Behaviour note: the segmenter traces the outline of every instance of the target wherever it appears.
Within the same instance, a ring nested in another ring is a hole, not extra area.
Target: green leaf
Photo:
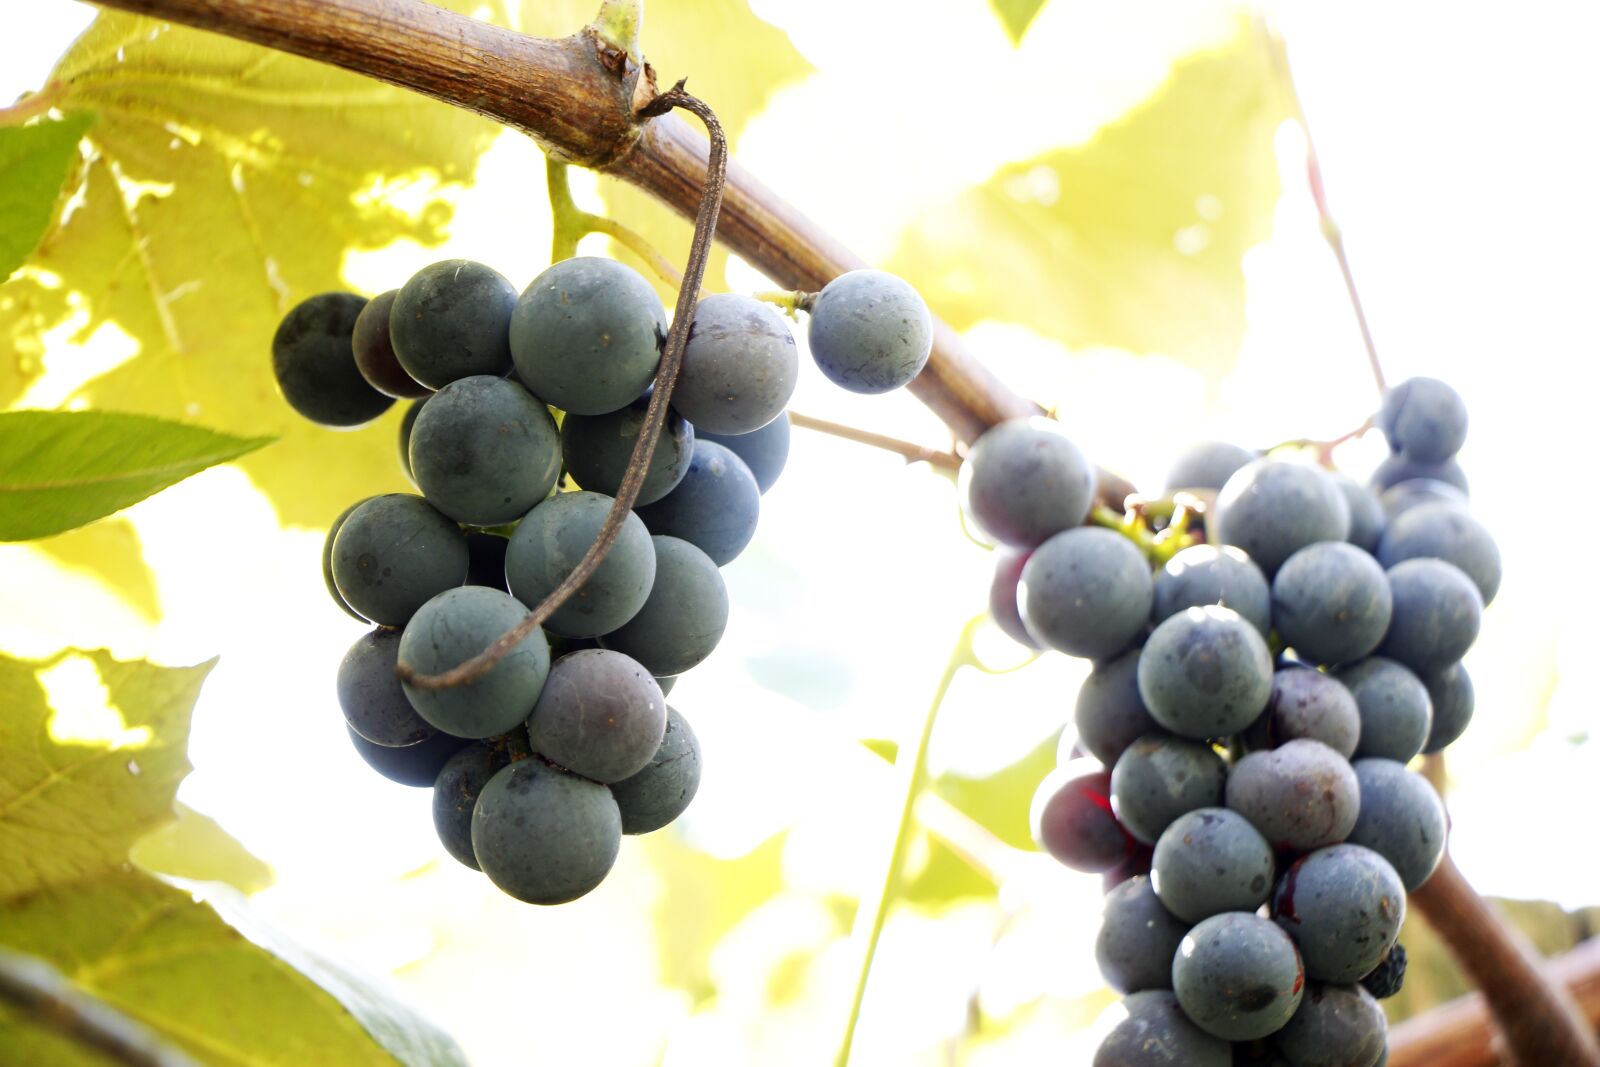
[[[162,614],[154,577],[145,561],[138,533],[130,522],[121,518],[110,518],[39,541],[33,546],[63,566],[92,576],[126,602],[148,621],[158,622]]]
[[[146,871],[191,881],[222,883],[248,896],[272,885],[274,880],[273,870],[210,817],[179,802],[175,804],[176,818],[157,828],[134,844],[130,852],[131,861]]]
[[[124,865],[133,842],[170,818],[176,787],[190,769],[186,753],[190,717],[201,685],[215,661],[184,668],[165,668],[142,661],[117,661],[104,651],[82,652],[71,650],[41,662],[0,656],[0,795],[0,899],[92,875]]]
[[[990,0],[991,6],[1007,31],[1014,44],[1020,43],[1028,28],[1045,4],[1045,0]]]
[[[8,277],[22,264],[44,236],[72,165],[79,159],[78,143],[95,118],[91,113],[76,112],[59,121],[48,121],[20,127],[0,127],[0,280]]]
[[[201,428],[145,416],[94,411],[76,412],[21,411],[0,413],[0,541],[26,540],[64,532],[116,512],[210,466],[234,460],[271,442],[271,438],[242,439]]]
[[[108,11],[75,43],[51,76],[62,83],[63,106],[94,110],[99,119],[87,137],[94,151],[70,204],[23,271],[0,292],[0,407],[13,406],[43,373],[46,340],[53,344],[51,367],[114,364],[69,393],[74,401],[224,427],[245,436],[278,434],[280,446],[247,458],[241,466],[273,500],[284,522],[323,525],[354,499],[406,487],[394,454],[400,405],[367,429],[345,433],[316,426],[294,414],[277,392],[270,364],[270,338],[285,311],[314,292],[348,288],[342,273],[348,251],[386,247],[401,239],[431,246],[443,240],[458,197],[499,128],[480,116],[323,64],[202,32]],[[452,6],[504,19],[503,4],[455,0]],[[570,33],[593,15],[592,9],[564,30]]]
[[[1217,375],[1233,364],[1245,327],[1243,254],[1270,234],[1272,212],[1280,189],[1272,138],[1287,114],[1265,49],[1248,22],[1243,21],[1230,43],[1180,60],[1158,92],[1081,146],[1059,148],[1008,166],[909,229],[888,267],[914,283],[933,306],[959,330],[989,318],[1026,324],[1071,346],[1111,346],[1138,352],[1163,352]]]
[[[934,791],[988,830],[1003,842],[1017,848],[1036,849],[1028,816],[1032,798],[1039,784],[1056,765],[1057,736],[1053,734],[1016,761],[985,777],[975,778],[948,773],[939,776],[932,784]]]
[[[342,1067],[393,1067],[396,1061],[415,1067],[465,1067],[466,1059],[447,1035],[364,980],[357,979],[292,946],[227,902],[217,908],[136,870],[111,870],[81,881],[57,885],[0,902],[0,935],[8,946],[51,962],[79,989],[143,1023],[205,1063],[219,1067],[257,1067],[268,1064],[327,1064]],[[31,1029],[0,1017],[0,1063],[56,1062],[24,1058],[19,1050],[30,1048]]]

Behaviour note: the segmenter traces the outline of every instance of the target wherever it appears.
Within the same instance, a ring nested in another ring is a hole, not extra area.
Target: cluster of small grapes
[[[1377,422],[1395,451],[1369,487],[1317,467],[1211,442],[1184,454],[1168,479],[1176,517],[1190,504],[1204,522],[1127,524],[1121,529],[1082,525],[1095,496],[1095,470],[1053,423],[1031,419],[999,425],[975,443],[964,474],[967,506],[978,523],[1005,546],[992,589],[992,614],[1014,639],[1095,661],[1076,703],[1076,730],[1064,732],[1061,764],[1034,797],[1033,824],[1042,847],[1071,868],[1105,875],[1107,896],[1096,961],[1127,1012],[1096,1053],[1095,1067],[1278,1065],[1282,1067],[1372,1067],[1387,1060],[1386,1022],[1377,1000],[1399,990],[1405,955],[1397,940],[1409,892],[1429,879],[1446,849],[1446,812],[1431,783],[1405,765],[1421,753],[1438,752],[1463,732],[1473,711],[1473,688],[1461,664],[1500,581],[1500,555],[1487,531],[1469,513],[1455,454],[1466,436],[1466,410],[1445,383],[1418,377],[1388,392]],[[1159,550],[1175,536],[1199,541],[1170,555]]]
[[[386,494],[356,503],[333,523],[323,552],[324,578],[338,606],[373,629],[355,642],[338,669],[337,690],[352,742],[370,765],[394,781],[433,788],[435,828],[449,853],[519,900],[550,905],[581,897],[603,881],[619,853],[621,837],[661,829],[686,809],[700,784],[700,747],[687,721],[664,701],[678,676],[709,657],[725,630],[730,604],[719,568],[737,557],[754,535],[763,494],[782,472],[790,443],[786,407],[798,377],[797,345],[783,317],[767,303],[733,293],[706,297],[696,307],[666,423],[635,502],[599,567],[537,628],[484,673],[458,686],[431,689],[401,678],[399,663],[424,676],[446,672],[487,651],[568,578],[600,535],[639,438],[667,332],[665,310],[644,277],[614,260],[575,257],[552,265],[521,293],[486,265],[461,260],[438,262],[372,300],[337,291],[311,297],[288,312],[273,340],[273,364],[283,396],[302,415],[328,426],[362,425],[401,398],[415,399],[401,427],[402,463],[422,495]],[[882,392],[911,380],[929,356],[932,320],[917,294],[894,276],[860,270],[840,276],[811,300],[810,346],[826,375],[859,392]]]

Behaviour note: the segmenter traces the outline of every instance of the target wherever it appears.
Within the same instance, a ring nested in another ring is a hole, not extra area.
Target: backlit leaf
[[[45,234],[72,164],[78,159],[78,142],[93,120],[93,114],[77,112],[57,121],[47,121],[19,127],[0,127],[0,280],[15,272]]]

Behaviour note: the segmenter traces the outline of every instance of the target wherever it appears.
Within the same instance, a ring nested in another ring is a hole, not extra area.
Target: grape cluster
[[[1446,811],[1431,784],[1406,764],[1457,739],[1473,714],[1472,685],[1461,661],[1501,580],[1494,540],[1469,513],[1456,452],[1464,441],[1467,413],[1457,393],[1442,382],[1418,377],[1390,391],[1376,420],[1394,451],[1368,486],[1319,467],[1215,442],[1183,454],[1168,479],[1168,509],[1151,508],[1120,524],[1085,526],[1095,492],[1095,469],[1054,423],[1040,419],[1003,422],[976,441],[963,472],[964,503],[977,524],[1001,545],[991,592],[992,616],[1017,641],[1094,661],[1075,703],[1076,730],[1064,731],[1060,764],[1035,795],[1032,820],[1041,846],[1073,869],[1104,875],[1107,894],[1096,959],[1109,985],[1126,995],[1125,1015],[1097,1052],[1095,1067],[1259,1063],[1304,1067],[1371,1067],[1386,1060],[1386,1020],[1376,1000],[1399,990],[1405,959],[1397,940],[1409,892],[1428,880],[1446,849]]]
[[[735,293],[705,297],[695,310],[667,422],[632,510],[600,565],[550,617],[482,675],[455,688],[425,688],[401,680],[399,663],[427,676],[451,670],[489,649],[570,576],[601,533],[640,434],[667,332],[666,313],[647,280],[625,265],[599,257],[556,262],[519,294],[503,276],[479,263],[453,259],[423,268],[400,288],[370,299],[339,291],[311,297],[289,311],[272,341],[273,368],[286,401],[313,422],[339,427],[363,424],[403,397],[413,400],[400,428],[401,462],[420,494],[385,494],[355,503],[333,522],[323,550],[324,579],[336,605],[373,629],[356,640],[338,668],[337,693],[351,741],[373,769],[402,784],[433,787],[435,828],[447,852],[515,898],[540,905],[570,901],[597,887],[617,859],[622,836],[659,830],[687,809],[699,785],[702,753],[691,725],[664,700],[677,678],[710,656],[727,626],[730,602],[719,568],[735,559],[754,537],[762,495],[781,474],[790,445],[786,406],[798,377],[797,345],[783,317],[768,304]],[[814,353],[827,376],[856,391],[876,392],[902,385],[920,370],[931,348],[931,317],[910,286],[878,271],[843,274],[814,298],[810,324]]]

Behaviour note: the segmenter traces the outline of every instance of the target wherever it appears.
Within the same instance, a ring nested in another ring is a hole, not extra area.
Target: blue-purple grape
[[[1233,610],[1214,606],[1188,609],[1163,621],[1151,634],[1142,651],[1138,667],[1138,686],[1146,708],[1159,726],[1190,738],[1221,738],[1236,733],[1254,722],[1266,705],[1271,692],[1273,672],[1272,657],[1261,634]]]
[[[1281,879],[1273,895],[1272,910],[1276,922],[1293,937],[1299,948],[1308,979],[1337,984],[1355,983],[1381,963],[1395,942],[1406,911],[1405,888],[1391,863],[1370,849],[1355,844],[1340,844],[1314,851],[1291,866]]]
[[[1228,776],[1225,795],[1227,806],[1247,819],[1275,849],[1302,852],[1343,841],[1355,826],[1360,808],[1360,784],[1344,756],[1318,741],[1297,738],[1271,750],[1253,752],[1237,762]]]
[[[1173,963],[1173,990],[1186,1016],[1207,1032],[1229,1041],[1251,1041],[1277,1032],[1292,1018],[1302,999],[1305,974],[1294,942],[1273,922],[1247,912],[1226,912],[1203,920],[1184,937]]]

